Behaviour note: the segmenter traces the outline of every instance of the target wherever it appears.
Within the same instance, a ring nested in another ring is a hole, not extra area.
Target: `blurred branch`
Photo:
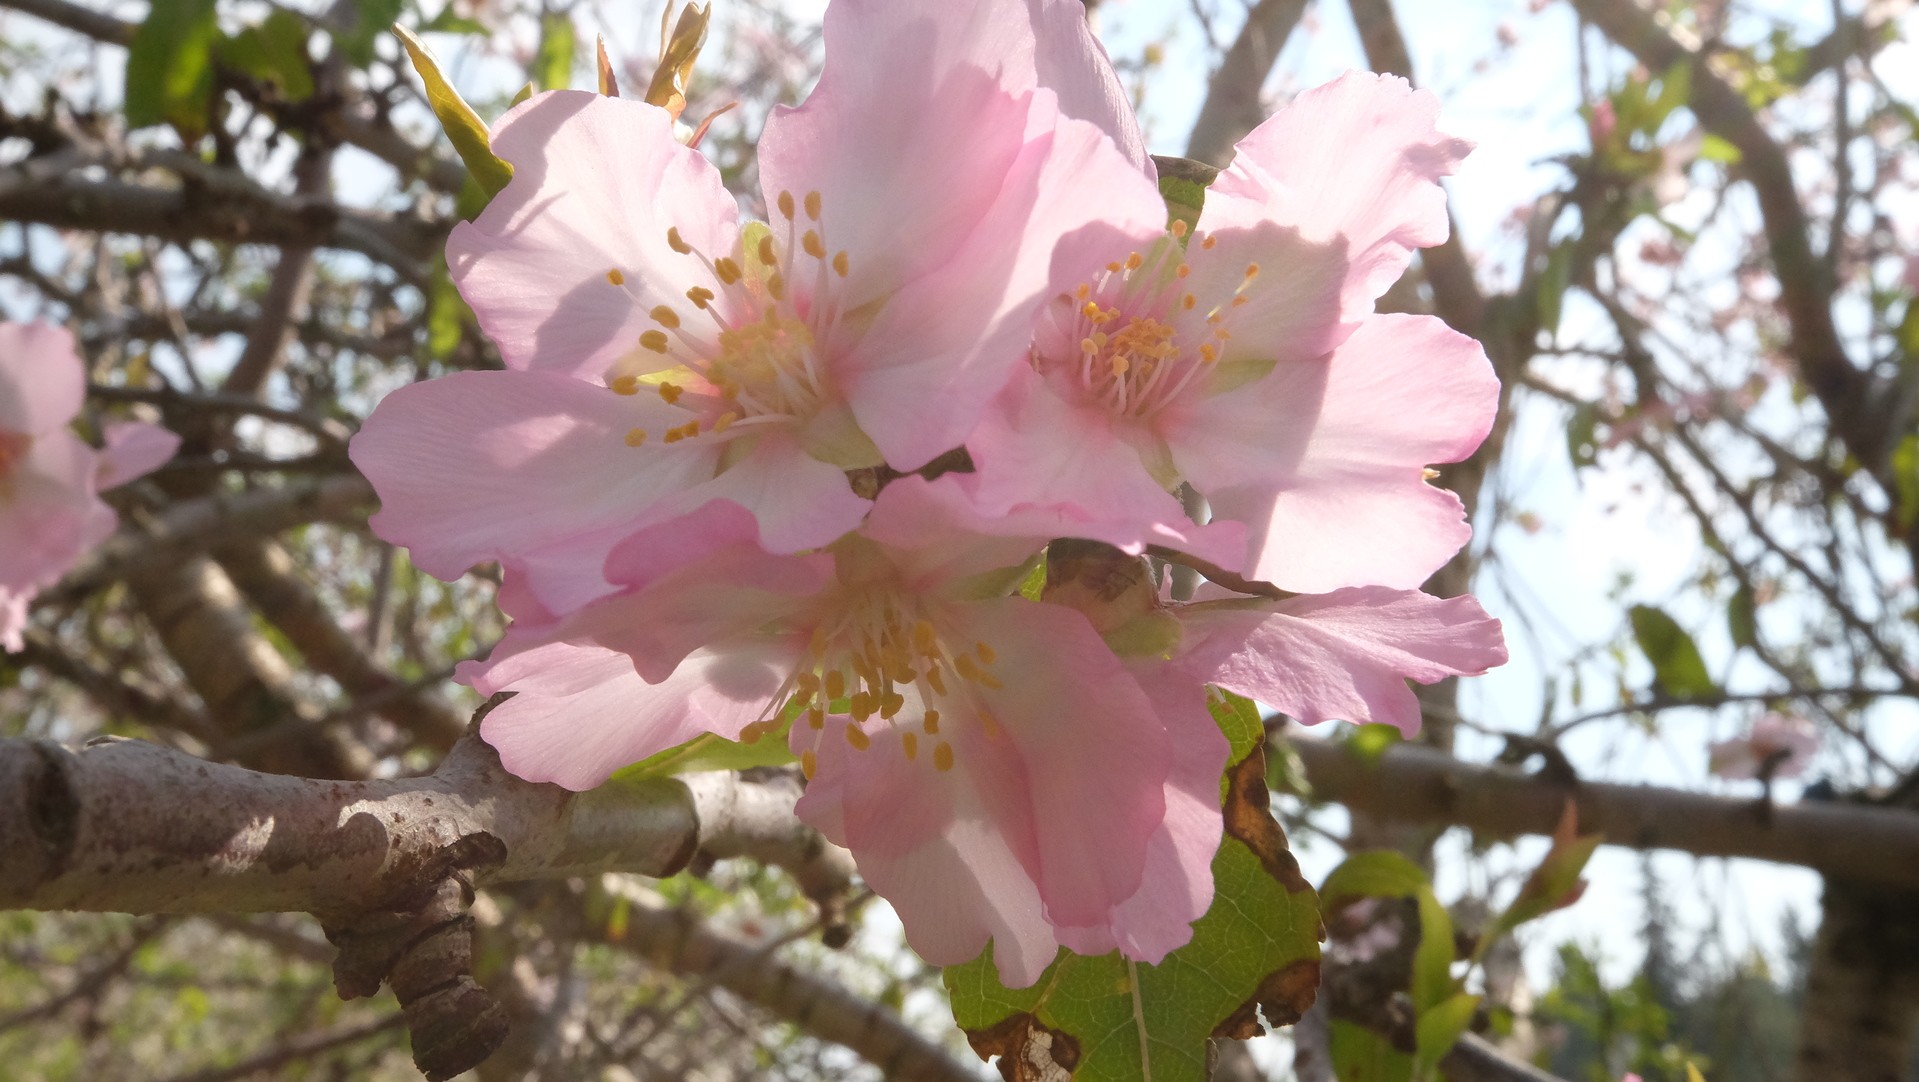
[[[1260,91],[1307,5],[1308,0],[1261,0],[1247,10],[1246,21],[1211,80],[1189,139],[1186,156],[1222,168],[1229,162],[1234,145],[1267,117]]]
[[[764,947],[716,932],[686,911],[668,908],[647,892],[628,889],[619,892],[628,905],[625,936],[611,943],[631,950],[658,966],[685,977],[704,978],[818,1038],[848,1047],[878,1068],[885,1079],[933,1082],[979,1082],[977,1072],[903,1022],[898,1016],[832,982],[807,973],[770,954]]]
[[[1584,782],[1571,785],[1510,770],[1468,764],[1436,750],[1408,744],[1395,745],[1371,764],[1336,742],[1298,738],[1287,742],[1304,763],[1313,795],[1382,818],[1463,826],[1495,837],[1552,833],[1568,799],[1577,803],[1581,831],[1604,833],[1609,844],[1641,849],[1671,848],[1702,856],[1739,857],[1805,866],[1839,878],[1890,886],[1919,887],[1919,815],[1910,810],[1832,803],[1801,803],[1777,807],[1665,788]]]
[[[360,1042],[401,1025],[406,1020],[403,1014],[396,1012],[370,1021],[291,1036],[256,1055],[225,1067],[211,1068],[173,1077],[166,1082],[232,1082],[279,1071],[300,1060],[316,1056],[343,1046]]]

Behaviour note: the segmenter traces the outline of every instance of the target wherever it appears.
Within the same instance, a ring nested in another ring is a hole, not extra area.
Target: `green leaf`
[[[1919,436],[1907,435],[1897,445],[1892,457],[1892,465],[1896,490],[1896,515],[1899,526],[1908,529],[1919,516]]]
[[[1047,572],[1046,563],[1043,559],[1036,561],[1019,586],[1017,591],[1020,596],[1030,601],[1039,602],[1045,587]]]
[[[1564,296],[1569,286],[1573,253],[1573,241],[1566,240],[1553,247],[1536,287],[1535,302],[1539,327],[1551,336],[1555,336],[1560,322]]]
[[[569,87],[576,46],[576,29],[570,16],[562,13],[548,13],[542,17],[540,42],[529,73],[542,90],[564,89]]]
[[[1756,618],[1756,600],[1752,591],[1748,586],[1741,584],[1728,601],[1727,618],[1729,635],[1736,647],[1752,647],[1757,645]]]
[[[1416,1049],[1414,1071],[1416,1076],[1429,1077],[1440,1061],[1454,1046],[1470,1025],[1477,1009],[1480,996],[1460,992],[1419,1013],[1415,1026]]]
[[[1217,176],[1218,170],[1212,166],[1192,159],[1154,155],[1153,160],[1158,171],[1160,192],[1167,206],[1170,223],[1177,221],[1185,223],[1188,237],[1196,229],[1207,189]]]
[[[1413,1075],[1414,1062],[1412,1057],[1396,1050],[1381,1036],[1356,1024],[1336,1019],[1330,1023],[1330,1051],[1334,1072],[1339,1082],[1409,1082]]]
[[[1702,138],[1699,150],[1699,157],[1704,160],[1720,164],[1731,165],[1737,164],[1744,156],[1738,147],[1722,137],[1707,133]]]
[[[617,771],[612,777],[618,781],[671,776],[687,773],[740,770],[756,767],[785,765],[796,761],[783,732],[763,736],[752,743],[735,742],[710,734],[703,734],[680,746],[664,751]]]
[[[1404,738],[1397,728],[1381,723],[1368,723],[1353,727],[1351,734],[1345,742],[1350,751],[1365,762],[1375,762],[1389,748],[1401,742]]]
[[[335,47],[357,67],[366,69],[375,59],[375,43],[379,35],[399,18],[405,0],[354,0],[355,13],[351,25],[333,37]]]
[[[1040,1068],[1051,1062],[1079,1082],[1150,1079],[1154,1082],[1204,1082],[1208,1041],[1217,1038],[1243,1039],[1259,1034],[1258,1011],[1275,1024],[1292,1024],[1310,1003],[1317,988],[1320,924],[1314,891],[1304,880],[1269,809],[1261,744],[1254,742],[1251,752],[1228,770],[1229,792],[1225,806],[1226,834],[1213,863],[1216,896],[1208,913],[1195,923],[1191,942],[1154,967],[1130,961],[1116,953],[1089,958],[1064,951],[1030,989],[1006,989],[999,981],[990,949],[977,960],[947,969],[945,979],[956,1018],[982,1059],[997,1055]]]
[[[1585,885],[1580,877],[1593,852],[1604,839],[1602,834],[1577,835],[1577,806],[1569,799],[1555,832],[1552,846],[1528,878],[1511,904],[1494,922],[1483,938],[1485,944],[1523,923],[1572,904],[1583,894]]]
[[[287,102],[301,102],[312,96],[314,89],[310,58],[307,49],[309,28],[301,18],[284,9],[275,9],[260,25],[247,28],[220,43],[216,53],[223,64],[258,80],[276,85]]]
[[[1265,741],[1264,725],[1256,706],[1249,698],[1218,688],[1210,688],[1208,702],[1209,711],[1230,743],[1229,761],[1239,762]]]
[[[1664,611],[1653,606],[1635,605],[1630,609],[1629,618],[1635,639],[1654,670],[1654,687],[1670,697],[1681,700],[1713,694],[1717,689],[1692,638]]]
[[[165,122],[172,124],[189,144],[206,133],[213,82],[212,55],[221,38],[215,15],[215,0],[169,0],[152,4],[146,17],[129,42],[125,74],[125,109],[128,126],[137,128]]]
[[[1451,974],[1451,968],[1456,956],[1453,921],[1430,887],[1425,887],[1416,896],[1420,926],[1420,941],[1414,956],[1411,992],[1415,1007],[1420,1015],[1452,997],[1457,990]]]
[[[1352,854],[1329,875],[1320,891],[1323,909],[1332,910],[1347,902],[1364,897],[1398,898],[1414,896],[1431,888],[1425,871],[1401,853],[1389,850],[1368,850]]]
[[[449,4],[440,13],[420,27],[421,33],[445,33],[475,35],[484,35],[489,33],[487,26],[472,18],[461,15]]]
[[[402,42],[415,68],[424,82],[429,103],[457,152],[487,195],[497,194],[512,179],[513,167],[490,150],[490,135],[486,125],[447,80],[432,53],[407,29],[395,25],[394,32]]]

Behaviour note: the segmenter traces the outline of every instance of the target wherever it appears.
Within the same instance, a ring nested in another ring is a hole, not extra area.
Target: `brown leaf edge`
[[[1082,1053],[1078,1040],[1070,1034],[1044,1026],[1030,1013],[1021,1012],[1011,1015],[984,1029],[966,1031],[967,1041],[983,1061],[998,1056],[997,1067],[1005,1082],[1068,1082],[1079,1064]]]
[[[1290,893],[1314,892],[1290,850],[1284,830],[1271,813],[1263,745],[1255,747],[1227,772],[1227,794],[1222,811],[1226,835],[1246,846],[1260,861],[1266,872]],[[1246,1040],[1262,1034],[1259,1017],[1262,1010],[1269,1025],[1276,1027],[1295,1024],[1316,999],[1321,967],[1317,959],[1300,959],[1265,975],[1254,994],[1214,1028],[1213,1037]],[[1317,930],[1317,938],[1324,942],[1326,932],[1322,921]]]

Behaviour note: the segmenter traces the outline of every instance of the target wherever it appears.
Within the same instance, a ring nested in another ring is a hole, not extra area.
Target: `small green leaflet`
[[[1680,700],[1711,695],[1717,689],[1693,640],[1670,615],[1655,607],[1635,604],[1628,614],[1635,639],[1654,670],[1654,683],[1657,690],[1674,699]]]
[[[213,85],[213,51],[222,38],[216,21],[214,0],[175,0],[153,4],[129,44],[125,72],[125,108],[128,125],[134,128],[170,122],[189,144],[206,133],[208,107]]]
[[[488,127],[447,80],[434,56],[417,37],[405,28],[396,25],[393,29],[402,42],[415,68],[424,82],[429,103],[453,145],[475,179],[488,196],[496,194],[511,180],[513,167],[491,151]]]

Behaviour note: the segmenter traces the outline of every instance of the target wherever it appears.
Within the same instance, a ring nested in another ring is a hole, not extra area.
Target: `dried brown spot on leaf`
[[[983,1060],[998,1056],[998,1069],[1006,1082],[1069,1082],[1080,1061],[1081,1051],[1079,1041],[1070,1034],[1043,1025],[1030,1013],[1015,1013],[985,1029],[966,1031],[969,1044]]]
[[[1296,1024],[1314,1001],[1320,981],[1320,962],[1316,959],[1301,959],[1270,973],[1262,980],[1256,993],[1219,1024],[1213,1031],[1213,1037],[1246,1040],[1262,1035],[1258,1014],[1263,1011],[1267,1024],[1274,1027]]]
[[[1244,844],[1257,856],[1268,873],[1292,894],[1312,890],[1291,853],[1283,830],[1271,814],[1265,779],[1266,768],[1263,747],[1256,748],[1228,771],[1228,790],[1223,811],[1226,834]]]

